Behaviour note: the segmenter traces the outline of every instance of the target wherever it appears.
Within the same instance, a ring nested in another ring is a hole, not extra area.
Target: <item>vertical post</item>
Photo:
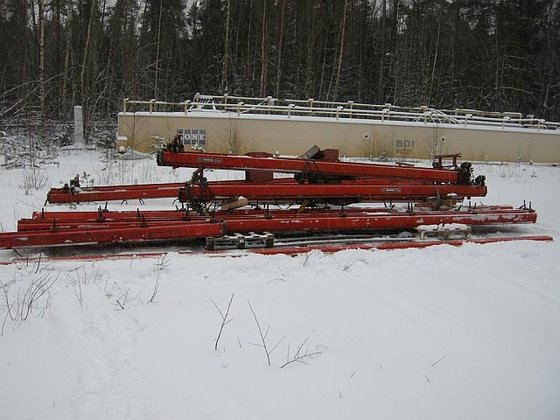
[[[223,102],[224,106],[223,107],[223,111],[227,112],[228,107],[227,106],[228,95],[227,93],[223,95]]]
[[[338,121],[340,112],[343,108],[342,106],[337,106],[336,109],[336,118]]]
[[[74,143],[75,149],[79,149],[83,148],[84,140],[83,113],[82,106],[74,106]]]

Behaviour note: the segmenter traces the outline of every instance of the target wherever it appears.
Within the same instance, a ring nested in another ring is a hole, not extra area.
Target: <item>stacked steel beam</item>
[[[438,157],[431,168],[397,165],[346,162],[339,160],[338,151],[313,148],[300,158],[281,158],[262,153],[243,156],[200,152],[185,152],[174,143],[158,154],[158,165],[195,168],[192,178],[184,184],[153,184],[71,189],[51,189],[47,201],[54,203],[105,201],[173,197],[183,202],[178,210],[112,212],[99,208],[98,212],[39,212],[19,221],[17,232],[0,233],[0,248],[69,246],[80,244],[101,244],[204,239],[234,234],[248,234],[252,232],[268,232],[274,234],[398,231],[414,229],[424,225],[462,224],[470,226],[534,223],[537,217],[535,211],[526,207],[515,209],[510,206],[460,206],[463,198],[486,196],[484,177],[474,177],[470,163],[457,164],[458,155]],[[244,170],[246,175],[244,180],[208,181],[204,175],[206,169]],[[392,202],[408,202],[406,209],[397,212]],[[272,204],[289,203],[297,206],[280,210]],[[384,202],[384,207],[364,206],[374,202]],[[291,178],[275,177],[275,173],[292,174]],[[360,202],[359,207],[346,205]]]

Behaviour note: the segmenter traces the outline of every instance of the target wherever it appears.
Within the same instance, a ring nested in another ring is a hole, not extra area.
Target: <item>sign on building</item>
[[[414,140],[409,140],[397,139],[396,141],[395,139],[395,144],[397,151],[411,151],[413,150],[415,146],[414,144]]]
[[[207,134],[206,129],[178,129],[176,133],[181,134],[182,144],[186,146],[190,146],[201,147],[206,146],[206,142]]]

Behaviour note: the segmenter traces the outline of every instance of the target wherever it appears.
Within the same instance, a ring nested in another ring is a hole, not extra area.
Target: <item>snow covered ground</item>
[[[551,243],[520,242],[485,245],[468,244],[459,248],[440,246],[420,250],[315,252],[295,257],[248,255],[237,257],[169,254],[165,257],[94,262],[60,261],[0,266],[2,333],[0,337],[0,419],[375,419],[560,419],[560,216],[560,168],[548,166],[475,164],[475,173],[487,175],[489,188],[488,204],[518,204],[530,200],[539,213],[539,224],[519,228],[515,232],[549,234],[556,239]],[[15,230],[16,220],[42,208],[47,190],[86,170],[96,185],[111,183],[183,181],[191,171],[159,168],[150,160],[102,162],[98,152],[68,152],[46,169],[47,184],[26,194],[22,186],[29,173],[22,170],[0,170],[0,230]],[[31,313],[15,311],[29,289],[40,282],[52,285],[46,294],[37,298]],[[217,350],[213,349],[219,329],[230,299],[231,305]],[[266,337],[271,364],[267,362],[255,317]],[[283,364],[294,358],[299,347],[304,363]],[[5,295],[9,298],[15,320],[6,315]],[[170,206],[169,201],[162,200],[146,206]]]

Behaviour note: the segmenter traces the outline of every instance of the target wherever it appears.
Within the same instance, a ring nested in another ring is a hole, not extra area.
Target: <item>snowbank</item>
[[[169,254],[165,257],[95,262],[64,261],[0,266],[0,276],[13,310],[12,317],[6,315],[6,302],[0,304],[3,325],[0,340],[0,417],[8,419],[264,419],[306,418],[311,419],[402,419],[557,419],[560,415],[560,264],[558,207],[559,203],[560,168],[524,165],[474,165],[477,173],[487,175],[490,195],[483,201],[498,204],[531,201],[539,213],[539,224],[521,228],[523,232],[552,234],[555,243],[522,242],[392,251],[346,251],[327,255],[316,251],[298,257],[247,255],[235,257]],[[25,176],[22,170],[0,170],[0,193],[5,200],[0,212],[0,229],[14,230],[16,220],[42,208],[47,188],[85,171],[97,183],[176,181],[188,178],[189,171],[173,171],[148,161],[101,162],[95,152],[69,153],[47,171],[50,185],[26,195],[20,187]],[[16,310],[25,292],[42,280],[53,284],[34,304],[25,321]],[[215,351],[214,347],[222,317],[233,294],[228,320]],[[260,323],[271,358],[270,367],[250,305]],[[300,354],[315,353],[283,368],[302,346]],[[163,200],[147,205],[155,208],[171,204]]]

